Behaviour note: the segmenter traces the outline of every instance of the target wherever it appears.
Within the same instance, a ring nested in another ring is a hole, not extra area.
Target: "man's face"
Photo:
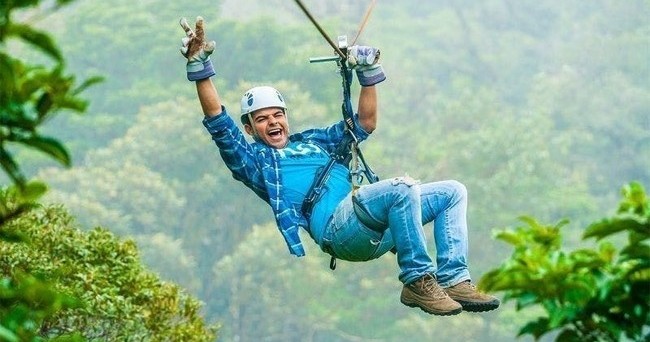
[[[264,143],[275,148],[283,148],[287,145],[288,141],[289,130],[287,118],[282,108],[273,107],[271,108],[265,108],[255,111],[252,115],[252,124],[254,128],[249,125],[245,125],[246,132],[251,135],[257,135]]]

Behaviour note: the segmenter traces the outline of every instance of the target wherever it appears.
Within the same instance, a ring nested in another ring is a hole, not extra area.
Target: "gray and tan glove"
[[[379,49],[373,47],[356,45],[348,48],[348,62],[351,68],[355,70],[360,84],[363,86],[371,86],[379,83],[385,80],[386,78],[383,68],[379,62],[378,64],[380,53]]]
[[[180,49],[183,56],[187,58],[186,70],[188,80],[195,81],[205,79],[215,75],[215,72],[210,57],[215,48],[216,44],[214,41],[206,42],[205,40],[204,23],[203,18],[199,16],[196,20],[195,27],[193,31],[185,18],[180,18],[180,24],[187,36],[182,39],[182,45]]]

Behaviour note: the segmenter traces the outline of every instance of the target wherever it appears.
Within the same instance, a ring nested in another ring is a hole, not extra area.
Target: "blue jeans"
[[[340,259],[351,261],[365,261],[377,258],[394,248],[397,252],[397,261],[400,268],[399,280],[405,284],[413,282],[428,273],[434,274],[442,287],[452,286],[470,278],[467,262],[468,244],[466,213],[467,209],[467,190],[463,184],[452,180],[421,184],[409,177],[397,177],[362,186],[357,190],[355,195],[358,202],[374,220],[382,223],[383,232],[370,229],[360,222],[354,210],[351,193],[337,207],[325,230],[322,245],[323,250]],[[433,221],[433,236],[435,240],[436,260],[435,265],[427,251],[426,241],[423,225]]]

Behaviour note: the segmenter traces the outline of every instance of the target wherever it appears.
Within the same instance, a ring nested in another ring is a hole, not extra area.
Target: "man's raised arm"
[[[356,72],[361,88],[359,96],[358,107],[359,120],[360,124],[366,132],[370,133],[375,130],[377,123],[377,93],[375,85],[386,79],[382,66],[378,63],[380,52],[377,48],[365,46],[352,46],[349,50],[348,61],[350,65]]]
[[[210,55],[214,50],[216,45],[214,41],[206,42],[205,37],[203,17],[197,17],[194,31],[190,26],[185,18],[180,19],[180,24],[187,36],[182,39],[181,53],[187,58],[187,63],[186,67],[188,80],[196,82],[197,93],[204,115],[209,117],[219,115],[222,111],[222,104],[216,88],[210,78],[215,75],[211,60]]]

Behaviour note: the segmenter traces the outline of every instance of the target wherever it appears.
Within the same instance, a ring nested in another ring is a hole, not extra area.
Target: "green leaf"
[[[77,332],[75,332],[76,333],[62,335],[54,337],[54,338],[47,340],[50,342],[82,342],[86,341],[86,340],[83,335]]]
[[[57,0],[57,5],[60,7],[68,4],[76,0]]]
[[[15,1],[11,3],[13,8],[24,8],[33,6],[37,4],[38,4],[39,0],[23,0],[21,1]]]
[[[536,320],[528,323],[519,331],[518,336],[522,336],[526,334],[531,334],[537,339],[546,333],[550,331],[548,326],[549,321],[546,317],[541,317]]]
[[[503,241],[514,246],[520,246],[524,243],[524,239],[518,234],[512,231],[506,230],[500,230],[496,231],[493,231],[493,237],[495,238]]]
[[[2,79],[2,82],[0,82],[0,86],[3,91],[0,92],[0,100],[5,100],[0,103],[6,103],[7,99],[3,99],[5,92],[13,89],[15,81],[15,77],[13,63],[12,64],[13,59],[8,55],[0,51],[0,79]]]
[[[635,245],[630,245],[626,247],[622,250],[620,254],[625,257],[624,259],[628,260],[633,259],[646,260],[650,260],[650,247],[646,244],[633,244]]]
[[[58,108],[63,108],[71,110],[78,112],[82,112],[86,110],[88,103],[86,100],[79,98],[68,96],[61,98],[57,99],[57,103],[56,104]]]
[[[0,227],[0,240],[7,242],[12,242],[16,243],[21,242],[25,242],[29,241],[29,238],[24,234],[22,232],[4,229],[3,227]]]
[[[48,113],[51,109],[53,104],[52,95],[49,93],[45,93],[40,96],[40,97],[37,102],[36,107],[36,113],[37,111],[39,117],[44,117],[46,113]]]
[[[9,23],[7,30],[7,36],[16,36],[38,48],[57,61],[62,62],[63,60],[63,56],[54,42],[49,35],[46,34],[27,25],[21,24]]]
[[[16,103],[9,103],[7,107],[12,106],[9,111],[0,113],[0,125],[4,126],[8,129],[14,131],[16,129],[20,129],[30,131],[34,129],[35,125],[34,121],[27,118],[24,114],[23,108],[17,105],[13,106]],[[6,138],[9,140],[12,138]]]
[[[633,218],[625,218],[621,219],[606,219],[593,224],[588,227],[583,235],[583,238],[595,238],[599,240],[611,235],[624,231],[631,230],[641,232],[648,232],[648,223],[644,224]]]
[[[632,182],[623,187],[622,192],[624,199],[621,203],[618,210],[619,213],[633,213],[640,216],[648,217],[650,214],[650,202],[647,197],[643,186],[637,182]]]
[[[48,188],[46,184],[42,182],[38,181],[30,181],[20,190],[19,195],[20,196],[19,200],[26,202],[35,202],[43,196],[46,193]]]
[[[582,342],[581,338],[580,337],[575,330],[565,329],[557,336],[556,341],[559,342]]]
[[[18,342],[19,340],[18,336],[15,333],[1,325],[0,326],[0,340],[4,341],[13,342]]]
[[[40,151],[46,153],[54,159],[59,162],[63,165],[67,167],[71,167],[71,159],[69,154],[66,148],[57,140],[52,138],[40,136],[36,136],[32,135],[27,137],[17,137],[13,140]]]
[[[630,270],[628,277],[631,281],[636,282],[641,282],[650,283],[650,267],[639,267],[638,269],[634,269]]]
[[[599,252],[595,250],[584,249],[574,251],[570,254],[570,258],[573,265],[572,268],[575,269],[585,268],[590,269],[597,269],[603,266],[605,262]]]
[[[102,82],[104,81],[104,77],[100,76],[94,76],[84,80],[84,82],[83,83],[73,90],[72,95],[77,95],[91,86]]]
[[[0,147],[0,164],[7,174],[12,180],[14,183],[22,186],[25,182],[25,178],[16,162],[14,160],[12,156],[4,147]]]
[[[535,304],[539,302],[539,298],[536,293],[529,292],[525,292],[521,294],[520,294],[517,299],[516,301],[517,305],[517,310],[523,309],[524,308]]]
[[[528,216],[521,216],[517,218],[523,222],[528,224],[528,225],[533,228],[541,226],[540,225],[537,220],[532,217]]]

